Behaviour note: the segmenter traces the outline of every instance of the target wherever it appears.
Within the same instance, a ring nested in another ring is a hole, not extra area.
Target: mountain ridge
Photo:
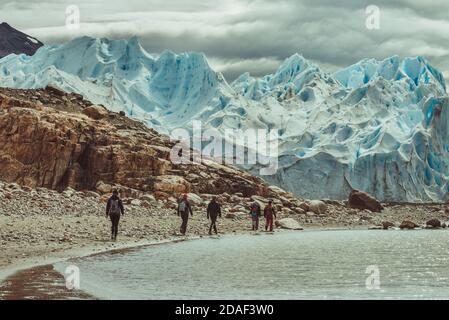
[[[263,178],[303,197],[344,199],[352,189],[364,190],[385,201],[442,201],[449,190],[448,146],[445,141],[449,139],[446,85],[442,74],[423,57],[403,58],[393,56],[383,60],[367,59],[331,74],[324,71],[297,53],[285,60],[275,72],[258,79],[245,73],[229,85],[222,75],[211,68],[204,54],[164,52],[157,57],[149,56],[134,37],[130,40],[112,40],[84,37],[62,45],[46,46],[32,57],[12,56],[0,60],[0,87],[37,88],[53,84],[67,91],[80,93],[94,103],[109,106],[112,111],[124,111],[128,115],[163,133],[179,127],[190,129],[192,120],[200,120],[205,128],[214,128],[223,133],[227,129],[277,129],[280,133],[279,156],[279,169],[276,175]],[[245,165],[245,169],[254,174],[258,173],[260,166]]]
[[[11,54],[21,54],[32,55],[44,44],[36,39],[22,32],[15,29],[5,22],[0,23],[0,59]]]

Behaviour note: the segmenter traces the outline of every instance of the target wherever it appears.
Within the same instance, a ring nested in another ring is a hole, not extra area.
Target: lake
[[[244,235],[231,235],[143,247],[138,249],[88,257],[70,261],[80,269],[81,290],[103,299],[245,299],[249,300],[274,299],[447,299],[449,295],[449,230],[386,231],[382,230],[337,230],[327,231],[278,232],[274,234]],[[69,262],[55,264],[57,271],[63,272]]]

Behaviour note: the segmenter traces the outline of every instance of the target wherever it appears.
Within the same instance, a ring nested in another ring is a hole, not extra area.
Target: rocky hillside
[[[12,27],[6,23],[0,23],[0,59],[8,55],[13,54],[21,54],[32,55],[43,45],[40,41],[17,30]]]
[[[135,196],[150,192],[158,199],[165,199],[186,192],[201,194],[241,193],[245,198],[254,195],[267,197],[283,195],[293,201],[294,197],[274,187],[269,187],[260,179],[232,167],[221,165],[205,159],[201,165],[174,165],[169,159],[171,149],[174,144],[168,137],[161,135],[139,122],[133,121],[121,114],[108,111],[104,107],[92,104],[76,94],[68,94],[54,87],[47,87],[46,89],[30,90],[0,89],[0,180],[17,183],[31,188],[42,187],[61,191],[70,187],[77,190],[95,190],[106,194],[113,187],[119,188],[125,196]]]

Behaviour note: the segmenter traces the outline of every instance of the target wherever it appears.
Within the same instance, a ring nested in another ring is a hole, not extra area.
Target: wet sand
[[[52,265],[44,265],[20,271],[9,277],[2,284],[0,288],[0,299],[9,300],[76,300],[95,299],[95,297],[89,295],[79,290],[69,290],[66,288],[64,276],[54,270]]]

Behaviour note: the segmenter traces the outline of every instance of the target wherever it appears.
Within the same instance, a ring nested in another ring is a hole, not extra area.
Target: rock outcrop
[[[93,105],[76,94],[67,94],[55,87],[50,87],[46,89],[29,90],[0,89],[0,180],[16,183],[33,188],[43,187],[62,191],[69,187],[78,190],[95,190],[100,193],[109,193],[112,187],[121,189],[128,194],[152,192],[156,198],[166,198],[184,193],[192,192],[197,194],[208,193],[220,194],[225,192],[229,194],[238,193],[246,197],[256,195],[266,197],[278,197],[281,191],[270,187],[260,179],[233,167],[224,165],[208,160],[203,160],[201,164],[173,164],[170,160],[170,152],[175,143],[139,122],[109,111],[102,107]]]
[[[348,202],[348,206],[351,208],[362,209],[367,209],[373,212],[381,212],[383,208],[380,202],[376,199],[370,195],[365,192],[357,190],[352,190],[349,196]]]

